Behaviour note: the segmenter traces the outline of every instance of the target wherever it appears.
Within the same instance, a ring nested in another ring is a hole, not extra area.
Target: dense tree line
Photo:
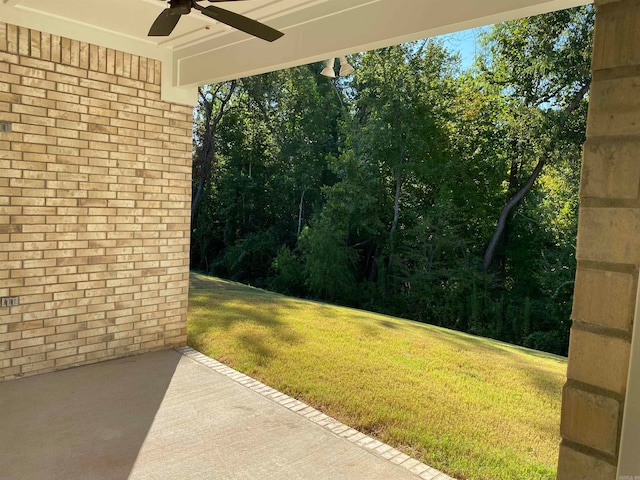
[[[202,88],[196,113],[191,268],[293,295],[303,296],[392,314],[562,354],[567,350],[575,261],[580,160],[585,134],[593,21],[592,6],[495,25],[483,35],[484,54],[469,71],[461,71],[458,57],[437,40],[423,40],[352,56],[356,74],[333,81],[320,76],[320,65],[310,65]]]

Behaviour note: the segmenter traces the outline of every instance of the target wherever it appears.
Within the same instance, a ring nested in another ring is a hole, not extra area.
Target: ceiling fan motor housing
[[[173,13],[183,15],[189,14],[191,11],[192,0],[169,0],[169,6],[172,12]]]

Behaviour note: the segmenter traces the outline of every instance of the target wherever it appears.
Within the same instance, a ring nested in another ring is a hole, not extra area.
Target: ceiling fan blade
[[[200,11],[205,15],[215,20],[252,35],[267,41],[272,42],[283,36],[283,33],[264,24],[239,14],[213,6],[208,6]]]
[[[169,36],[172,32],[176,26],[181,16],[181,15],[174,12],[167,8],[160,14],[154,22],[149,31],[148,36]]]

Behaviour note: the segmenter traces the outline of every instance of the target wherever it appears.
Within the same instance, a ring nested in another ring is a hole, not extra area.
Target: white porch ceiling
[[[215,4],[220,7],[254,18],[284,32],[285,36],[272,43],[257,39],[212,20],[196,12],[182,18],[171,37],[147,37],[148,28],[166,5],[163,0],[0,0],[0,21],[160,60],[163,65],[163,99],[189,105],[196,102],[196,86],[267,72],[322,60],[341,54],[348,54],[457,31],[584,4],[589,0],[251,0]]]

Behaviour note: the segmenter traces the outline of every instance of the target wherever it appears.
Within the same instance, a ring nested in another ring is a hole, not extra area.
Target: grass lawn
[[[566,359],[428,325],[352,309],[292,298],[213,278],[192,274],[189,315],[189,343],[193,348],[296,398],[351,426],[393,446],[422,461],[459,479],[554,479],[559,441],[561,392],[566,372]]]

